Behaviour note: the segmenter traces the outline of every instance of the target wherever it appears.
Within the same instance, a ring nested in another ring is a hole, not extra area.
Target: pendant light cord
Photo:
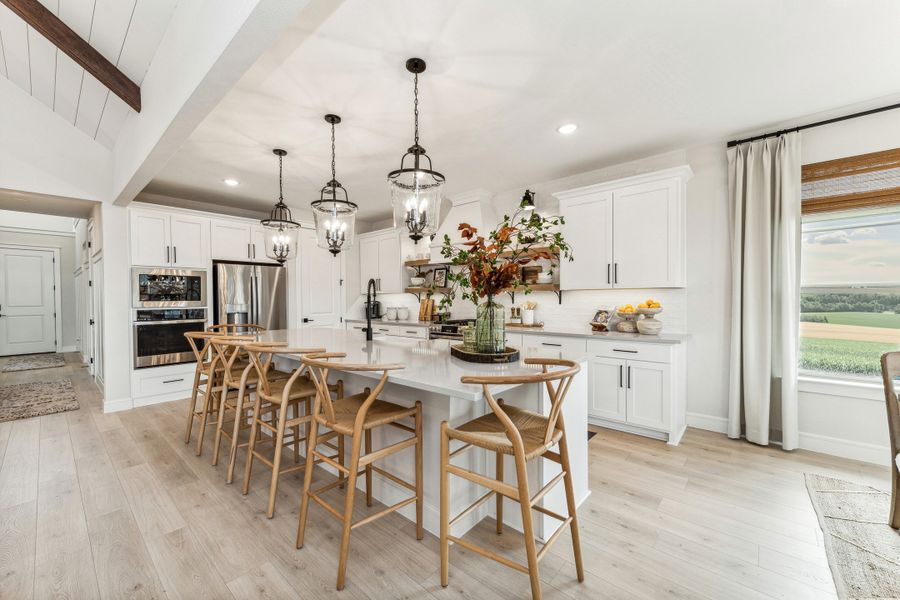
[[[332,121],[331,126],[331,146],[332,158],[331,162],[332,178],[333,183],[336,179],[336,165],[335,158],[336,154],[335,145],[335,125]]]
[[[283,202],[283,156],[279,155],[279,202]]]
[[[414,73],[414,127],[415,131],[414,136],[414,142],[415,146],[419,146],[419,111],[418,104],[419,106],[418,93],[418,73]]]

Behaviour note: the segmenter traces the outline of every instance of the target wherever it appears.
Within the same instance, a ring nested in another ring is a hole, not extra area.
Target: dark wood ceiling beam
[[[141,102],[140,87],[132,81],[114,65],[37,0],[0,0],[5,5],[58,48],[66,54],[137,112],[141,112]]]

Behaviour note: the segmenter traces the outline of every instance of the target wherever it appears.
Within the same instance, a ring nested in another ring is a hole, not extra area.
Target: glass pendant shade
[[[426,69],[425,61],[418,58],[409,58],[406,63],[407,70],[414,75],[414,142],[401,159],[400,168],[389,173],[388,180],[391,189],[394,223],[394,227],[404,227],[409,231],[409,238],[417,242],[424,237],[432,235],[437,231],[439,223],[442,193],[445,177],[433,169],[431,159],[419,142],[418,115],[418,75]]]
[[[272,152],[279,157],[279,198],[272,210],[268,219],[261,220],[261,224],[265,229],[265,252],[267,257],[282,264],[288,260],[294,258],[297,253],[297,241],[300,225],[293,220],[290,208],[283,201],[283,157],[288,153],[281,149],[276,149]]]
[[[320,199],[311,203],[316,231],[317,246],[328,251],[335,257],[345,248],[352,246],[355,240],[355,218],[358,208],[355,203],[350,202],[346,189],[335,178],[335,125],[341,122],[341,117],[329,113],[324,119],[331,125],[332,159],[332,178],[322,189],[320,193]]]

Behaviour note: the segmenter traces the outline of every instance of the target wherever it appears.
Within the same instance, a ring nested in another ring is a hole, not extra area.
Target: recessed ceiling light
[[[567,135],[572,133],[578,128],[577,124],[572,123],[568,123],[562,125],[557,128],[557,131],[561,134]]]
[[[239,185],[239,181],[235,179],[231,178],[227,178],[223,180],[224,184],[230,187],[234,187],[238,185]]]

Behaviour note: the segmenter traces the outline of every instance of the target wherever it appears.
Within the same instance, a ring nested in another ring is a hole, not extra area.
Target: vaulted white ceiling
[[[203,122],[147,188],[151,192],[248,208],[269,207],[277,192],[276,163],[270,148],[286,147],[286,195],[293,204],[306,205],[329,177],[329,131],[321,116],[334,111],[345,119],[338,127],[338,176],[367,219],[389,214],[386,173],[397,166],[412,137],[412,81],[403,64],[410,55],[427,59],[428,69],[421,79],[421,141],[447,179],[448,194],[480,187],[497,190],[560,177],[660,151],[712,140],[900,92],[900,55],[895,28],[900,21],[900,2],[889,0],[759,0],[743,2],[704,0],[622,2],[618,0],[446,0],[346,0],[309,37],[302,21],[293,26],[298,44],[286,52],[282,43],[238,84]],[[559,136],[555,127],[566,122],[576,122],[580,129],[572,136]],[[242,184],[227,189],[221,180],[234,177]]]
[[[0,3],[0,73],[91,137],[107,147],[112,147],[130,109],[125,103],[65,54],[6,7]],[[140,85],[169,22],[177,0],[39,0],[50,10],[134,82]]]

